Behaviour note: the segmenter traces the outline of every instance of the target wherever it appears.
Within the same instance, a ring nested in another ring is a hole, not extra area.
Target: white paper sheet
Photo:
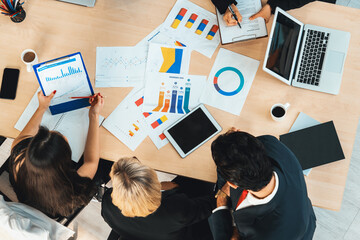
[[[173,37],[169,36],[168,36],[162,32],[163,26],[163,24],[161,24],[149,34],[139,42],[136,46],[144,46],[148,47],[149,43],[156,43],[173,46],[176,41]]]
[[[161,33],[173,38],[190,48],[210,58],[213,54],[220,42],[219,34],[217,30],[211,40],[207,38],[210,31],[214,25],[218,26],[216,15],[208,11],[189,1],[185,0],[178,0],[170,12],[165,21],[162,25]],[[176,28],[173,24],[181,9],[186,9],[186,13],[183,15],[182,19]],[[203,19],[208,22],[204,25],[206,25],[202,32],[199,34],[195,33]],[[192,25],[190,24],[186,25],[190,18],[192,14],[198,15],[196,19]]]
[[[0,145],[0,167],[4,164],[10,155],[11,153],[11,147],[14,140],[15,139],[10,138],[6,138],[4,142]]]
[[[62,114],[52,115],[48,109],[43,116],[41,124],[42,126],[46,126],[48,129],[57,131],[64,135],[68,139],[72,152],[72,161],[78,162],[84,151],[89,124],[89,120],[88,115],[89,109],[85,108],[80,109],[68,112]],[[15,128],[22,131],[35,112],[39,105],[37,96],[37,92],[41,90],[38,89],[30,101],[28,105],[19,119],[16,124]],[[102,120],[103,122],[104,117],[100,116],[99,121],[101,125]]]
[[[158,44],[154,43],[150,43],[148,53],[148,59],[146,67],[146,73],[155,72],[167,73],[182,74],[187,74],[189,70],[190,58],[191,54],[191,50],[185,47],[180,47]]]
[[[226,44],[228,43],[250,39],[267,36],[267,31],[265,21],[263,18],[258,18],[251,21],[250,22],[249,18],[256,13],[261,10],[262,6],[261,5],[261,0],[238,0],[236,5],[239,11],[242,16],[241,30],[238,25],[232,26],[227,26],[226,22],[223,19],[223,17],[217,9],[217,15],[219,24],[221,39],[222,44]]]
[[[103,127],[104,127],[117,138],[122,142],[130,149],[134,151],[148,135],[148,127],[146,123],[145,118],[141,109],[141,106],[143,102],[143,89],[139,90],[138,88],[134,88],[128,95],[117,107],[106,119],[103,123]]]
[[[137,46],[135,47],[97,47],[96,51],[96,72],[95,83],[96,87],[132,87],[139,86],[143,85],[146,65],[147,60],[147,56],[148,46]]]
[[[203,93],[200,99],[201,102],[212,106],[239,116],[242,109],[256,73],[259,65],[259,61],[250,58],[225,49],[221,48],[216,58],[215,62],[209,75],[205,91]]]
[[[289,132],[293,132],[299,130],[310,127],[320,124],[320,122],[314,119],[302,112],[300,112],[297,118],[293,124]],[[308,176],[312,169],[312,168],[304,170],[303,169],[303,174],[307,176]]]
[[[42,89],[44,90],[46,96],[50,95],[55,89],[57,91],[54,97],[51,102],[51,106],[71,101],[68,97],[84,96],[88,96],[92,95],[89,84],[86,71],[82,62],[81,58],[79,54],[66,58],[64,58],[41,66],[37,68],[37,73],[42,85]]]
[[[199,99],[206,83],[206,76],[172,74],[155,73],[148,73],[146,76],[143,111],[150,112],[157,112],[177,114],[186,114],[200,103]]]

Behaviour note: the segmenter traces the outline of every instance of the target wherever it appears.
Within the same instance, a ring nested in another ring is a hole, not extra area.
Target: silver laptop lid
[[[94,7],[96,0],[57,0],[60,1],[70,3],[71,3],[84,6],[90,7]]]
[[[301,40],[301,36],[303,31],[304,24],[299,21],[281,9],[277,7],[274,15],[274,19],[269,39],[265,57],[263,66],[263,70],[282,81],[290,85],[294,74],[298,52]]]

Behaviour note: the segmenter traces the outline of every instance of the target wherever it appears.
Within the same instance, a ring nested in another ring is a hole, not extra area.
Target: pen
[[[228,8],[236,21],[237,21],[237,23],[241,30],[241,28],[242,28],[236,15],[231,6],[230,4],[228,7]]]
[[[97,97],[93,95],[92,96],[88,96],[74,97],[68,97],[71,99],[83,99]],[[102,98],[106,98],[106,96],[103,96],[99,94],[100,97]]]

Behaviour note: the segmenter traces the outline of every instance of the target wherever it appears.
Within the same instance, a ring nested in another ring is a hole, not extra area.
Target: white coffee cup
[[[287,110],[290,106],[290,104],[288,103],[282,104],[279,103],[275,104],[271,107],[270,114],[273,120],[276,121],[280,121],[285,118],[287,111]]]
[[[32,71],[32,66],[38,63],[38,59],[37,55],[35,51],[31,49],[26,49],[22,52],[21,56],[21,60],[25,63],[27,67],[27,71],[30,72]]]

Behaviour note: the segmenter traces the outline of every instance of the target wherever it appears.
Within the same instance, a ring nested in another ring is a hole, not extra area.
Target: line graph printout
[[[256,73],[259,65],[259,61],[250,58],[233,52],[222,48],[221,47],[209,75],[206,85],[205,90],[202,94],[200,100],[201,102],[239,116],[242,109]]]
[[[192,108],[196,107],[199,103],[200,96],[205,86],[206,80],[206,76],[172,74],[150,73],[146,75],[143,111],[152,112],[156,112],[176,114],[185,114],[190,112]]]
[[[54,97],[51,102],[51,106],[60,104],[65,103],[71,101],[68,97],[79,96],[88,96],[93,95],[93,91],[84,65],[81,57],[80,53],[78,53],[56,60],[46,63],[41,63],[34,66],[34,68],[43,91],[46,96],[51,94],[55,90],[57,91]]]
[[[218,25],[216,15],[210,12],[187,0],[177,0],[177,1],[162,25],[161,33],[172,37],[194,50],[210,58],[213,54],[220,42],[220,39],[218,31]]]
[[[105,128],[128,147],[130,149],[134,151],[148,135],[149,129],[147,124],[145,120],[145,116],[142,111],[141,107],[143,100],[143,92],[137,88],[134,88],[128,95],[106,119],[103,123],[104,128]]]
[[[163,45],[162,44],[150,43],[148,53],[148,59],[146,69],[146,73],[153,72],[169,73],[182,74],[187,74],[189,69],[191,50],[186,47],[182,47]]]
[[[96,51],[96,72],[95,83],[96,87],[131,87],[138,86],[143,84],[146,65],[147,60],[147,56],[148,46],[137,46],[135,47],[97,47]]]

